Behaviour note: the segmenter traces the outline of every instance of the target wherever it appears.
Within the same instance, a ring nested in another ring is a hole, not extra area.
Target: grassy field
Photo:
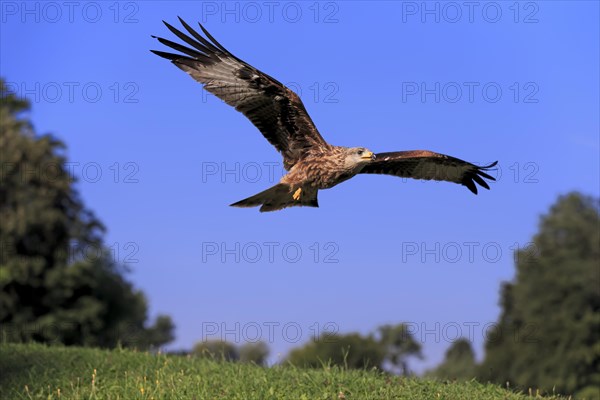
[[[457,383],[393,377],[374,371],[347,370],[339,368],[303,369],[287,366],[264,368],[253,365],[222,362],[181,356],[148,354],[126,350],[105,350],[59,347],[48,347],[41,345],[5,345],[0,345],[0,399],[204,399],[338,399],[524,399],[532,397],[516,394],[493,385],[483,385],[475,382]]]

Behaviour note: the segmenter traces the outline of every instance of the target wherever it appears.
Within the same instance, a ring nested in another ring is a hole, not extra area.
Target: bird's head
[[[369,150],[363,147],[355,147],[346,149],[346,165],[350,166],[363,165],[369,163],[375,159],[375,154]]]

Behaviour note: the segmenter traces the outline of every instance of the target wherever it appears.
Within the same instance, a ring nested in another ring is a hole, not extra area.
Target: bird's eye
[[[362,152],[364,151],[360,150],[356,153],[360,156],[364,153]]]

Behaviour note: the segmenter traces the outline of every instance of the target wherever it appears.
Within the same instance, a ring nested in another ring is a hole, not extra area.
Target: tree
[[[315,338],[304,346],[291,351],[287,359],[288,362],[294,365],[304,367],[319,368],[325,365],[335,365],[353,369],[361,369],[375,367],[381,368],[384,357],[383,349],[380,343],[376,341],[372,335],[364,337],[357,333],[352,333],[344,335],[334,334],[327,333],[320,338]]]
[[[125,270],[114,262],[103,243],[104,226],[84,205],[75,187],[75,180],[65,168],[64,143],[50,135],[37,136],[25,114],[29,109],[29,104],[8,91],[4,81],[0,79],[0,237],[0,339],[7,341],[30,341],[111,347],[119,344],[144,348],[161,345],[172,340],[173,325],[169,317],[161,316],[153,327],[147,327],[147,304],[144,295],[123,278]],[[79,249],[93,249],[93,257]]]
[[[195,356],[224,361],[238,361],[240,357],[238,350],[234,344],[223,340],[208,340],[206,341],[201,341],[194,345],[191,354]]]
[[[269,348],[264,342],[258,342],[254,343],[250,342],[244,344],[238,347],[233,343],[223,340],[206,340],[196,343],[193,347],[190,353],[184,352],[178,354],[190,354],[194,356],[222,361],[252,363],[262,366],[266,365]]]
[[[507,380],[513,385],[523,388],[535,387],[547,391],[580,395],[594,393],[597,399],[600,383],[600,270],[597,262],[600,258],[600,201],[577,193],[571,193],[559,198],[548,214],[542,217],[539,229],[531,244],[516,252],[516,277],[514,282],[504,285],[502,292],[502,313],[497,327],[486,343],[486,356],[480,371],[480,377],[504,384]]]
[[[264,342],[260,341],[255,343],[247,343],[241,346],[239,350],[240,362],[253,363],[257,365],[266,366],[267,358],[269,354],[269,348]]]
[[[428,371],[427,376],[450,380],[471,380],[477,376],[477,365],[475,359],[475,355],[470,342],[464,337],[453,342],[445,354],[445,358],[442,364],[432,371]]]
[[[407,325],[403,324],[397,325],[386,325],[379,327],[378,332],[380,336],[379,341],[384,348],[385,356],[384,360],[385,364],[392,372],[396,372],[402,375],[406,376],[410,375],[410,371],[408,367],[407,358],[413,355],[422,359],[421,346],[413,337]]]
[[[145,329],[146,333],[145,335],[147,347],[158,347],[164,344],[172,342],[175,338],[174,334],[175,326],[172,320],[169,316],[165,315],[158,315],[153,325]]]

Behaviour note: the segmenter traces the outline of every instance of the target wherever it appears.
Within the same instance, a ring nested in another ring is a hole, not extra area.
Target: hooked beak
[[[367,159],[374,160],[376,156],[375,155],[373,152],[367,151],[366,152],[365,151],[361,157],[363,159]]]

